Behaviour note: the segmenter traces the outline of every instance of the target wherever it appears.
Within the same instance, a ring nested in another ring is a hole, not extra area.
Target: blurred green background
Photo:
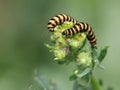
[[[119,90],[120,88],[120,69],[119,71],[120,65],[120,39],[119,41],[120,35],[120,0],[0,0],[0,90],[28,90],[29,84],[33,81],[34,73],[34,69],[38,69],[42,76],[46,79],[54,79],[54,81],[58,84],[59,90],[72,90],[72,84],[74,83],[69,81],[68,76],[72,73],[73,65],[71,64],[67,66],[65,65],[59,65],[53,61],[53,56],[45,46],[44,43],[50,43],[50,33],[47,29],[47,26],[48,20],[56,14],[65,13],[71,16],[80,21],[86,22],[90,24],[92,26],[95,33],[98,41],[98,45],[99,49],[106,45],[110,46],[107,56],[103,62],[104,67],[105,65],[105,70],[100,69],[96,69],[94,73],[97,78],[102,78],[104,81],[105,87],[111,85],[115,90]]]

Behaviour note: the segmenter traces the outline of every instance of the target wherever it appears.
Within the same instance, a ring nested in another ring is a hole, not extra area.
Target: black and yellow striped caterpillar
[[[67,21],[69,22],[73,22],[74,25],[78,22],[73,18],[65,14],[60,14],[58,15],[57,15],[51,18],[48,23],[48,30],[53,32],[55,27],[58,25],[60,25]]]
[[[87,32],[87,37],[91,45],[91,48],[95,48],[96,46],[96,39],[93,31],[92,30],[91,26],[86,23],[81,22],[76,24],[73,26],[73,27],[62,32],[62,34],[67,36],[70,35],[74,35],[80,32]]]
[[[50,19],[48,23],[48,27],[49,31],[50,31],[54,32],[54,28],[58,25],[60,25],[67,21],[69,22],[73,22],[74,26],[73,27],[62,32],[62,35],[66,35],[66,36],[70,35],[74,35],[80,32],[87,32],[87,37],[91,45],[91,48],[96,48],[96,39],[93,31],[92,30],[91,26],[86,23],[80,22],[80,23],[76,21],[76,20],[69,16],[64,14],[60,14],[58,15],[57,15]]]

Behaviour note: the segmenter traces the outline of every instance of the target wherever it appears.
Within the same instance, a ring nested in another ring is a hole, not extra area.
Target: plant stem
[[[99,83],[93,75],[91,79],[91,84],[92,90],[102,90],[102,89]]]

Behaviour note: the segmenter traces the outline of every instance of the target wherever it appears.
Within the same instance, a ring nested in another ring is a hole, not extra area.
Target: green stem
[[[102,90],[102,89],[99,83],[96,79],[96,78],[92,76],[91,80],[91,84],[92,90]]]

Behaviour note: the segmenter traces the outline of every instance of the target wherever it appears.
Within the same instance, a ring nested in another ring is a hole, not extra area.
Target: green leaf
[[[86,68],[83,72],[77,75],[78,78],[81,78],[89,73],[90,73],[91,69],[92,68]]]
[[[77,79],[77,76],[74,74],[70,76],[69,79],[70,80],[72,81],[73,80]]]
[[[51,49],[54,48],[48,44],[45,43],[44,45],[48,48]]]
[[[92,49],[92,54],[91,52],[93,59],[93,60],[97,60],[98,56],[98,51],[97,53],[96,49]]]
[[[107,54],[108,46],[105,46],[101,51],[98,57],[99,62],[102,62],[106,55]]]

